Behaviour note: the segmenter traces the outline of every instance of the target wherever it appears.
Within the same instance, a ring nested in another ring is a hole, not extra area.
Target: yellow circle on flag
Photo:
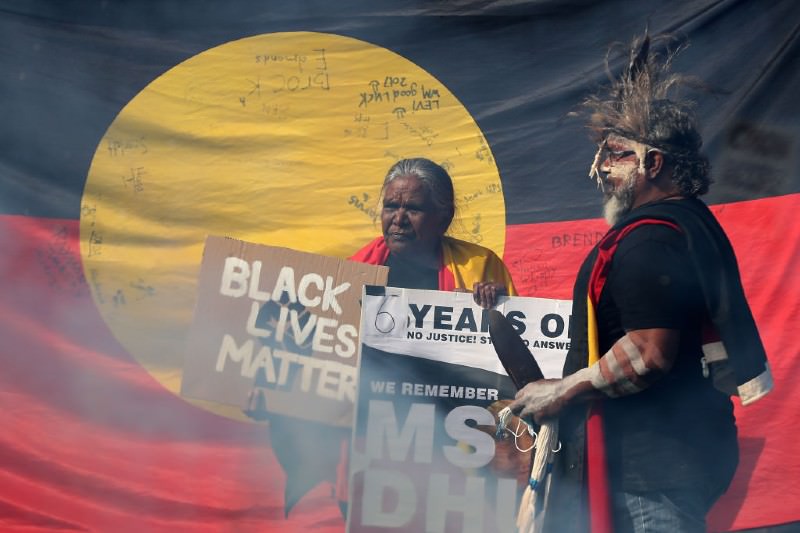
[[[227,43],[192,57],[151,82],[116,117],[95,152],[83,195],[80,226],[81,250],[86,277],[100,312],[117,339],[164,387],[178,394],[185,353],[184,345],[196,298],[197,281],[206,235],[218,235],[337,257],[347,257],[380,233],[378,198],[383,177],[393,163],[405,157],[426,157],[444,166],[454,179],[459,215],[449,234],[488,247],[502,256],[505,238],[505,212],[499,173],[487,142],[472,116],[442,83],[412,62],[382,47],[344,36],[307,32],[264,34]]]

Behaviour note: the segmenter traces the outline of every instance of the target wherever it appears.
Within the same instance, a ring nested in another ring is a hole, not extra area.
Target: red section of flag
[[[571,299],[574,280],[581,264],[589,252],[602,238],[608,228],[607,224],[601,219],[584,220],[507,226],[504,260],[509,269],[520,295],[564,299]]]
[[[760,527],[800,521],[800,490],[794,480],[800,479],[800,456],[796,452],[793,429],[800,424],[800,390],[792,378],[800,373],[800,347],[796,340],[800,334],[800,228],[795,220],[800,207],[800,193],[785,196],[713,206],[712,210],[728,234],[737,256],[744,288],[767,352],[776,387],[767,397],[744,409],[736,399],[735,411],[740,438],[740,465],[732,485],[710,513],[708,523],[712,532]],[[600,219],[508,226],[504,260],[508,266],[521,295],[567,299],[572,297],[572,284],[582,261],[606,231],[607,225]]]
[[[97,531],[318,531],[341,532],[345,526],[329,484],[321,484],[300,501],[288,517],[284,517],[284,476],[270,448],[268,431],[262,426],[229,420],[192,406],[162,388],[116,341],[99,315],[83,279],[78,246],[78,221],[0,216],[0,242],[5,255],[0,267],[0,426],[6,429],[0,435],[0,531],[70,530]]]
[[[324,482],[300,501],[287,518],[283,516],[284,475],[270,448],[265,427],[232,421],[195,408],[161,388],[118,344],[100,317],[81,274],[77,221],[0,216],[0,243],[5,254],[0,267],[0,423],[4,429],[0,436],[0,531],[73,530],[95,531],[343,531],[344,525],[330,485]],[[794,220],[800,206],[800,194],[713,207],[737,251],[745,289],[767,350],[776,382],[775,391],[756,404],[737,410],[742,456],[736,479],[708,518],[712,530],[751,528],[800,520],[800,490],[793,481],[800,478],[800,456],[796,455],[792,429],[800,424],[800,389],[789,379],[800,371],[800,349],[795,340],[800,332],[800,227]],[[581,261],[606,230],[601,219],[507,227],[506,261],[522,294],[570,299],[572,283]]]

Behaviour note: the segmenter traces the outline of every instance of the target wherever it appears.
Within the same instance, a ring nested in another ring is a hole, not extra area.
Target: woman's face
[[[431,254],[437,250],[441,239],[449,224],[449,214],[438,209],[434,205],[426,188],[421,180],[414,175],[399,176],[389,182],[385,189],[381,217],[383,235],[386,243],[392,253],[399,255],[422,254]]]

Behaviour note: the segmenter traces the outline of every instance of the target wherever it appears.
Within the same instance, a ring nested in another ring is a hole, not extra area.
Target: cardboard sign
[[[243,407],[256,382],[264,390],[266,411],[342,426],[351,425],[355,396],[358,350],[358,327],[361,291],[364,284],[381,285],[386,283],[388,268],[209,235],[206,241],[200,273],[198,298],[188,338],[181,389],[182,396]]]
[[[516,439],[507,430],[497,435],[496,414],[517,392],[494,352],[488,330],[488,314],[473,304],[472,294],[377,287],[366,287],[363,302],[358,396],[350,462],[348,532],[353,533],[387,531],[472,532],[516,531],[515,521],[520,492],[526,484],[533,439],[516,417],[508,428],[520,436]],[[531,350],[546,377],[560,377],[569,344],[571,301],[515,297],[502,299],[498,307]]]

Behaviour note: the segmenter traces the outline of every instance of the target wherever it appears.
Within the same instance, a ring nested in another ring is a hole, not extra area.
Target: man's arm
[[[548,379],[530,383],[518,392],[510,407],[514,413],[520,416],[532,416],[538,422],[544,419],[557,416],[567,405],[595,398],[624,396],[640,392],[651,385],[671,369],[677,356],[680,337],[679,331],[675,329],[652,328],[630,331],[620,339],[594,364],[562,379]]]

